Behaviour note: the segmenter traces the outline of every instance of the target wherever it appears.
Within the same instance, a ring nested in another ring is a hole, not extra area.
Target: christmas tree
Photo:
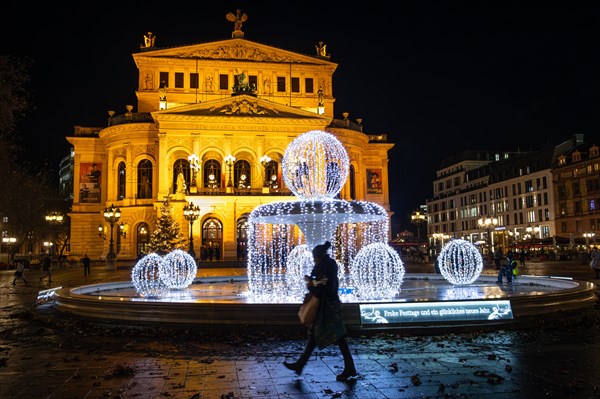
[[[181,249],[185,246],[185,241],[182,234],[180,232],[179,224],[173,219],[172,210],[170,203],[170,196],[166,195],[161,205],[160,214],[156,225],[156,229],[151,233],[150,242],[149,246],[151,251],[161,254],[165,254],[175,249]]]

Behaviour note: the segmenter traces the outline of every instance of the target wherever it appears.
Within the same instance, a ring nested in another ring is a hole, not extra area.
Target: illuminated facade
[[[246,228],[248,215],[258,205],[295,199],[282,177],[281,160],[288,145],[303,132],[321,130],[333,134],[343,145],[349,156],[349,176],[339,195],[340,199],[369,201],[381,205],[391,218],[388,185],[388,152],[393,146],[384,134],[367,134],[363,132],[362,120],[351,121],[345,112],[342,119],[335,119],[332,76],[337,66],[319,45],[315,55],[300,54],[246,40],[237,22],[230,40],[158,49],[156,39],[150,32],[133,57],[139,73],[136,106],[126,105],[123,115],[109,110],[107,127],[76,127],[74,135],[66,138],[73,147],[73,205],[71,214],[71,255],[101,258],[107,254],[109,244],[97,230],[101,224],[105,236],[109,228],[100,212],[112,204],[121,209],[122,234],[114,234],[118,260],[131,260],[147,250],[163,199],[170,196],[174,217],[185,237],[193,236],[196,246],[196,258],[231,260],[242,259],[246,253]],[[182,208],[191,202],[201,209],[198,219],[188,231]]]

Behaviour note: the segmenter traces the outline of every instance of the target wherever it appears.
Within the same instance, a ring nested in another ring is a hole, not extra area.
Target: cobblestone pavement
[[[194,329],[181,331],[94,326],[56,315],[50,307],[44,310],[34,305],[37,292],[49,286],[39,284],[40,271],[27,271],[28,287],[20,281],[12,286],[12,271],[0,271],[0,399],[62,398],[184,398],[189,399],[312,398],[487,398],[600,398],[600,370],[598,366],[600,355],[600,309],[596,306],[583,313],[580,318],[546,324],[542,322],[526,330],[464,333],[417,336],[384,333],[368,336],[351,336],[349,341],[359,373],[358,379],[343,383],[334,379],[342,370],[343,362],[336,346],[315,351],[300,378],[280,364],[298,357],[304,346],[303,332],[282,334],[274,331],[255,332],[235,331],[219,334],[205,332]],[[99,265],[92,267],[92,277],[84,277],[82,269],[62,269],[54,271],[52,287],[129,280],[129,270],[108,271]],[[521,270],[522,274],[569,276],[592,281],[593,274],[587,265],[562,261],[530,264]],[[198,276],[244,274],[244,269],[200,268]],[[431,272],[433,265],[406,263],[407,272]],[[495,269],[484,271],[495,275]]]

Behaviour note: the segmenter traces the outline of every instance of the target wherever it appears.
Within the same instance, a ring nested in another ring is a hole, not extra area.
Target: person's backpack
[[[519,274],[518,263],[517,261],[513,259],[510,263],[509,267],[510,267],[514,276],[518,276]]]

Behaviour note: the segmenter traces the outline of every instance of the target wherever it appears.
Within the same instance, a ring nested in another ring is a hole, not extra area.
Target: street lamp
[[[49,214],[45,216],[45,220],[53,227],[53,238],[52,242],[54,243],[57,241],[56,238],[56,232],[57,226],[61,225],[62,224],[64,219],[64,215],[59,212],[55,211],[49,213]],[[55,246],[54,245],[51,247],[52,251],[51,255],[54,255],[55,250]]]
[[[591,232],[589,233],[583,233],[583,235],[586,241],[586,246],[589,248],[590,243],[589,242],[592,237],[593,240],[595,244],[595,233]]]
[[[7,247],[8,252],[8,256],[9,264],[12,260],[12,246],[16,243],[17,239],[14,237],[2,237],[2,241],[5,246]]]
[[[486,229],[487,233],[486,239],[489,253],[492,253],[494,249],[493,246],[493,240],[491,239],[490,232],[492,227],[496,227],[498,224],[498,219],[495,217],[491,217],[487,214],[486,217],[482,217],[478,219],[478,226],[481,228]]]
[[[105,220],[110,226],[110,235],[109,250],[106,257],[106,261],[107,269],[112,270],[116,269],[116,255],[114,249],[113,227],[119,220],[121,216],[121,212],[119,208],[115,208],[113,204],[109,207],[104,209],[103,214]]]
[[[263,155],[260,159],[260,163],[263,167],[263,179],[264,177],[263,187],[268,187],[268,179],[266,175],[266,169],[270,162],[271,162],[271,158],[269,156],[265,155]]]
[[[198,193],[196,178],[197,173],[201,167],[201,162],[197,154],[193,153],[192,154],[188,156],[188,159],[192,173],[191,185],[190,190],[191,193]]]
[[[426,218],[424,214],[419,211],[414,211],[411,215],[411,222],[417,226],[417,235],[420,242],[420,232],[421,228],[420,226],[425,222]]]
[[[227,186],[229,188],[233,187],[232,177],[231,173],[231,169],[236,159],[233,155],[229,154],[231,155],[227,155],[224,159],[226,165],[227,165],[229,174]]]
[[[533,244],[533,240],[536,234],[537,236],[538,232],[539,234],[540,228],[539,226],[535,226],[535,227],[528,224],[527,228],[526,226],[526,231],[530,239],[531,244],[529,245]]]
[[[185,205],[183,209],[183,213],[186,220],[189,221],[190,229],[189,236],[190,236],[189,240],[189,244],[188,253],[192,258],[196,258],[194,249],[193,240],[193,224],[195,220],[197,220],[200,215],[200,207],[191,202]]]

